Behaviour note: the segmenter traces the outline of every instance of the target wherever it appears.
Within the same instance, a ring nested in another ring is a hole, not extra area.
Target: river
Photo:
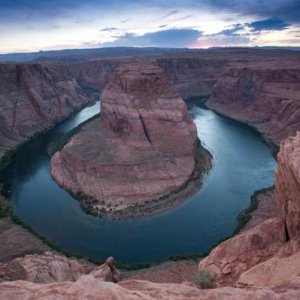
[[[23,147],[16,156],[6,177],[10,182],[12,193],[10,199],[13,203],[16,214],[36,231],[54,244],[68,251],[100,260],[104,259],[108,256],[113,256],[119,261],[131,263],[162,260],[172,255],[199,254],[205,252],[218,240],[232,233],[237,224],[236,218],[239,212],[248,206],[251,194],[255,191],[273,184],[276,164],[268,147],[254,130],[218,115],[211,111],[192,105],[190,109],[198,130],[198,135],[204,146],[213,154],[213,168],[206,177],[202,188],[192,197],[170,211],[154,216],[132,220],[120,221],[113,221],[92,216],[84,213],[75,199],[55,183],[50,174],[47,147],[54,137],[75,127],[82,122],[99,112],[100,106],[98,101],[96,104],[83,110]]]

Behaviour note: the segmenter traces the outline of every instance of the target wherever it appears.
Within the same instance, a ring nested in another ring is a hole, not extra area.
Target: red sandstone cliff
[[[249,124],[263,134],[266,139],[271,141],[278,145],[282,139],[295,134],[300,128],[300,65],[299,61],[291,62],[280,62],[262,62],[240,63],[229,64],[219,78],[212,91],[211,97],[207,103],[208,107],[222,114]]]
[[[88,204],[95,212],[135,210],[133,214],[139,214],[137,207],[151,202],[178,190],[186,184],[193,176],[197,146],[197,139],[196,128],[189,115],[186,106],[161,69],[152,63],[137,63],[119,67],[114,71],[109,82],[102,92],[101,115],[100,120],[95,120],[83,127],[62,150],[54,155],[51,161],[51,173],[60,185],[76,194],[80,193],[93,198]],[[148,214],[155,208],[147,206]]]

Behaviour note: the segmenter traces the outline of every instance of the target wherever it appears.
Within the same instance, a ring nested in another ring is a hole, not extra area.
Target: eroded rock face
[[[300,66],[298,61],[293,62],[282,62],[279,66],[278,62],[267,62],[233,63],[228,65],[225,70],[220,76],[212,91],[211,97],[207,103],[208,107],[213,109],[220,113],[249,124],[254,127],[263,134],[265,138],[278,145],[282,139],[286,138],[295,134],[300,127]]]
[[[89,204],[92,209],[100,212],[104,210],[117,212],[135,208],[134,214],[139,215],[138,205],[150,204],[154,200],[179,190],[192,178],[196,163],[197,137],[196,128],[188,113],[186,106],[175,89],[158,66],[152,63],[141,63],[126,65],[117,68],[102,93],[101,113],[100,120],[96,119],[82,128],[61,151],[56,153],[51,160],[51,173],[59,184],[74,194],[79,193],[89,196],[93,199]],[[152,211],[151,205],[148,212]]]

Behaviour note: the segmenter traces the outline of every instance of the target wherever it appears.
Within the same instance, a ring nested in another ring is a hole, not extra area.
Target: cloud
[[[206,0],[203,4],[214,10],[219,10],[226,11],[240,15],[256,16],[259,17],[271,18],[275,16],[286,21],[291,22],[300,22],[300,0],[250,0],[231,0],[227,1],[221,0]]]
[[[118,30],[118,28],[114,27],[108,27],[101,29],[98,31],[103,32],[110,32]]]
[[[170,12],[165,15],[158,20],[163,20],[169,17],[178,13],[178,10],[174,10]]]
[[[232,36],[239,36],[242,34],[238,33],[239,31],[244,29],[245,25],[246,24],[235,24],[233,25],[228,29],[226,29],[216,34],[214,34],[215,36],[219,35]]]
[[[269,19],[268,19],[257,21],[247,24],[250,29],[255,32],[265,30],[282,30],[286,29],[291,25],[287,23],[286,22],[276,18],[271,18]]]
[[[236,36],[216,35],[205,35],[207,36],[200,37],[195,44],[192,45],[193,48],[197,48],[220,47],[244,46],[250,42],[250,40],[248,37],[242,36]]]
[[[123,24],[127,23],[132,19],[128,18],[121,21],[122,25]]]
[[[131,33],[127,33],[122,36],[118,37],[114,42],[110,42],[102,44],[101,46],[127,46],[150,47],[176,47],[174,48],[186,47],[191,44],[195,43],[202,33],[200,31],[192,29],[168,29],[170,30],[165,30],[148,33],[140,36]]]

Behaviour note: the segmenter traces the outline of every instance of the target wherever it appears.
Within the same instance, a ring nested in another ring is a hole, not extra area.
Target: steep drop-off
[[[300,166],[300,131],[295,137],[291,137],[281,142],[280,151],[278,155],[278,167],[276,172],[275,193],[277,205],[277,216],[266,220],[259,224],[222,243],[213,250],[210,255],[200,262],[199,267],[199,271],[204,272],[211,272],[217,285],[236,285],[240,287],[251,286],[260,286],[276,284],[287,286],[300,275],[299,266],[300,234],[299,218],[300,196],[300,178],[299,174]]]
[[[145,62],[121,66],[114,71],[109,82],[103,90],[101,98],[101,116],[83,127],[62,150],[56,153],[51,160],[51,173],[59,184],[74,194],[81,194],[84,205],[98,214],[105,213],[136,216],[143,214],[149,214],[175,205],[178,200],[196,190],[200,182],[196,182],[198,169],[196,157],[202,165],[202,172],[210,167],[209,156],[197,141],[196,127],[190,117],[185,104],[164,74],[163,70],[153,63]],[[185,192],[180,191],[184,186]]]

